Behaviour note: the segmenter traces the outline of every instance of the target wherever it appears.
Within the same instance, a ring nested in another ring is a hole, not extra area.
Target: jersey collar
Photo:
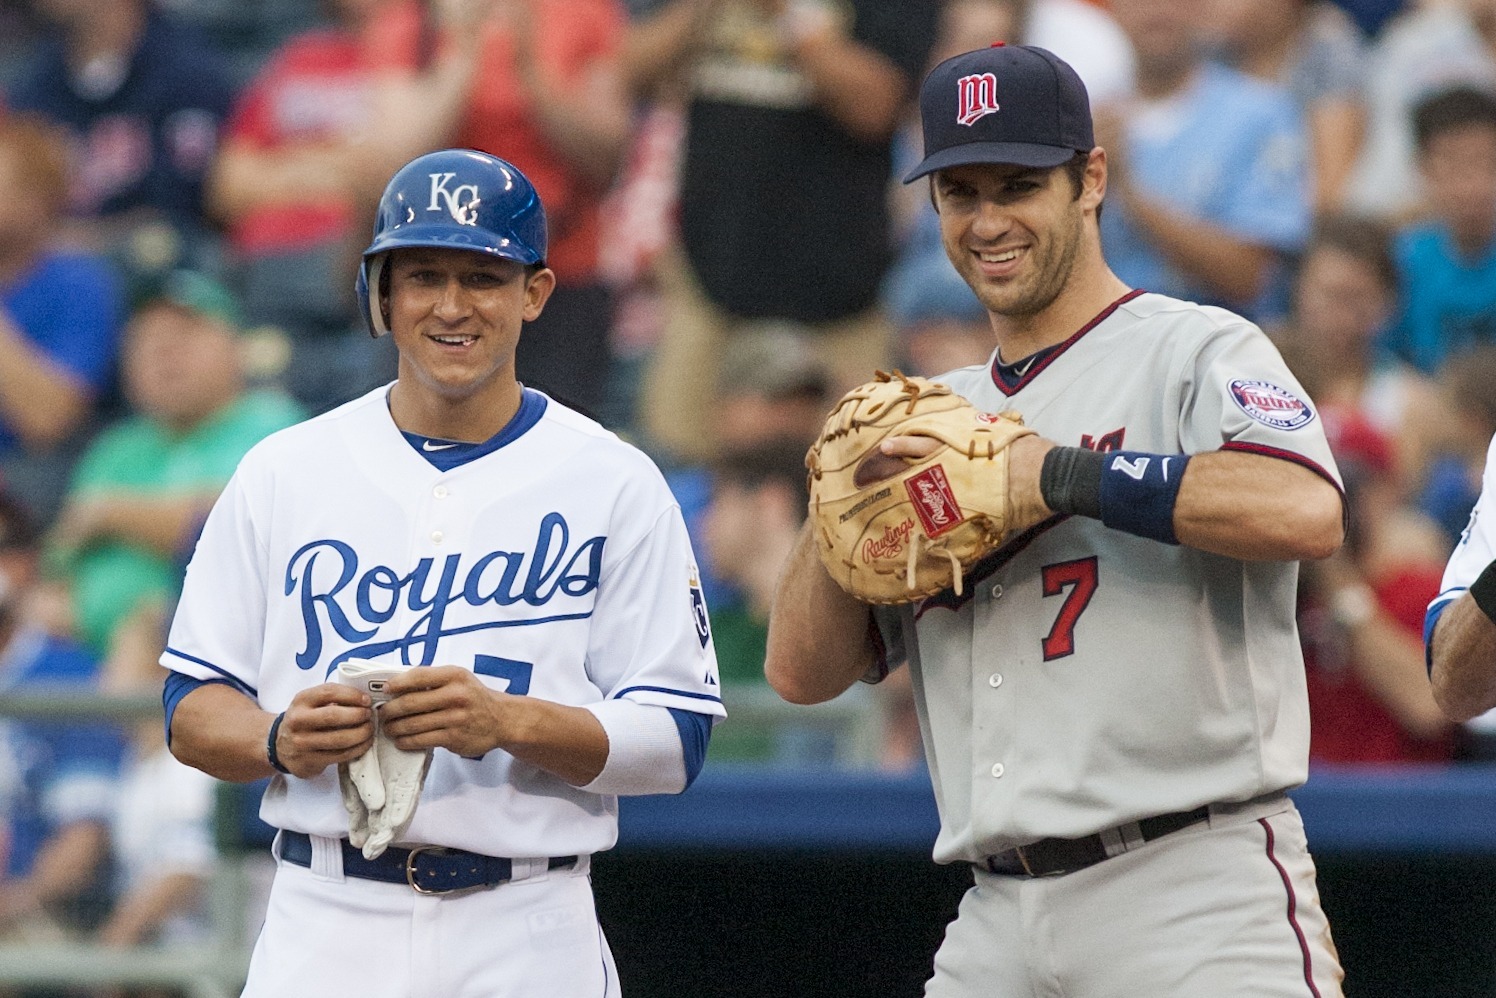
[[[995,387],[1005,396],[1012,396],[1032,381],[1046,368],[1081,338],[1111,315],[1118,307],[1145,293],[1142,289],[1135,289],[1128,292],[1109,305],[1071,336],[1058,344],[1040,351],[1028,358],[1011,365],[1002,365],[999,359],[999,352],[995,351],[989,370],[989,375]],[[1007,379],[1003,372],[1004,367],[1009,370],[1022,369],[1022,373],[1015,382]]]

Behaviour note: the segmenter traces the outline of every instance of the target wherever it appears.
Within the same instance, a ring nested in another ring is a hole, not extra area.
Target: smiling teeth
[[[1011,261],[1018,256],[1018,250],[1011,250],[999,254],[987,253],[980,253],[979,256],[983,262],[994,263],[999,263]]]
[[[451,345],[465,345],[475,341],[475,337],[468,336],[452,337],[439,337],[432,337],[441,343]]]

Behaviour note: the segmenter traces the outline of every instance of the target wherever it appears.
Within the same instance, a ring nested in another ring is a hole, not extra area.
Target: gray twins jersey
[[[1295,621],[1296,562],[1244,562],[1126,534],[1074,515],[1055,520],[1013,540],[970,572],[962,598],[948,591],[909,607],[878,609],[876,616],[892,661],[907,653],[942,824],[934,855],[939,862],[972,861],[1043,837],[1079,837],[1138,818],[1253,797],[1300,784],[1306,778],[1309,730],[1305,677]],[[1134,292],[1029,370],[1015,388],[998,388],[989,367],[964,368],[939,378],[984,411],[1017,410],[1040,434],[1063,445],[1174,455],[1229,449],[1276,456],[1302,464],[1340,485],[1320,420],[1273,345],[1256,326],[1225,310]]]

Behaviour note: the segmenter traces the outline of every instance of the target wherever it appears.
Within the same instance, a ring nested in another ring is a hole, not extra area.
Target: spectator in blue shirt
[[[1136,60],[1136,97],[1097,108],[1097,139],[1110,154],[1107,197],[1100,223],[1108,260],[1116,274],[1131,286],[1205,304],[1224,305],[1259,320],[1287,310],[1285,255],[1295,252],[1307,236],[1310,219],[1306,138],[1300,115],[1286,91],[1229,68],[1206,62],[1201,54],[1204,17],[1199,0],[1115,0],[1113,14],[1133,44]]]
[[[1386,343],[1389,351],[1426,373],[1435,375],[1452,355],[1481,344],[1496,343],[1496,97],[1484,90],[1461,86],[1432,95],[1415,106],[1413,117],[1418,166],[1424,180],[1429,219],[1402,230],[1396,242],[1403,310]]]
[[[123,749],[121,735],[107,725],[0,721],[0,832],[8,845],[0,862],[0,935],[16,938],[46,937],[74,924],[85,925],[101,913],[104,892],[99,890],[108,851],[107,825],[115,804],[114,786]],[[14,497],[0,493],[0,690],[64,694],[96,686],[98,662],[80,647],[48,635],[23,615],[37,573],[38,535],[33,521]]]
[[[76,442],[111,374],[123,311],[117,278],[103,259],[58,247],[56,237],[66,199],[67,171],[65,147],[49,126],[30,116],[13,115],[0,122],[0,237],[0,474],[33,511],[49,519],[61,499]]]
[[[216,154],[220,129],[234,96],[225,59],[198,34],[146,0],[35,0],[35,6],[53,28],[30,68],[15,85],[7,101],[14,110],[35,112],[68,129],[74,145],[73,212],[102,222],[108,242],[131,267],[153,272],[187,260],[205,265],[204,180]]]

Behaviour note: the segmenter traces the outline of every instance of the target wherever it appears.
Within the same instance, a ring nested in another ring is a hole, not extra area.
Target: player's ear
[[[539,317],[545,305],[556,286],[556,275],[550,268],[542,266],[527,275],[525,287],[525,306],[523,316],[524,321],[529,322]]]
[[[1108,175],[1107,151],[1098,145],[1090,151],[1082,176],[1082,182],[1080,196],[1081,206],[1084,210],[1098,208],[1106,194]]]

